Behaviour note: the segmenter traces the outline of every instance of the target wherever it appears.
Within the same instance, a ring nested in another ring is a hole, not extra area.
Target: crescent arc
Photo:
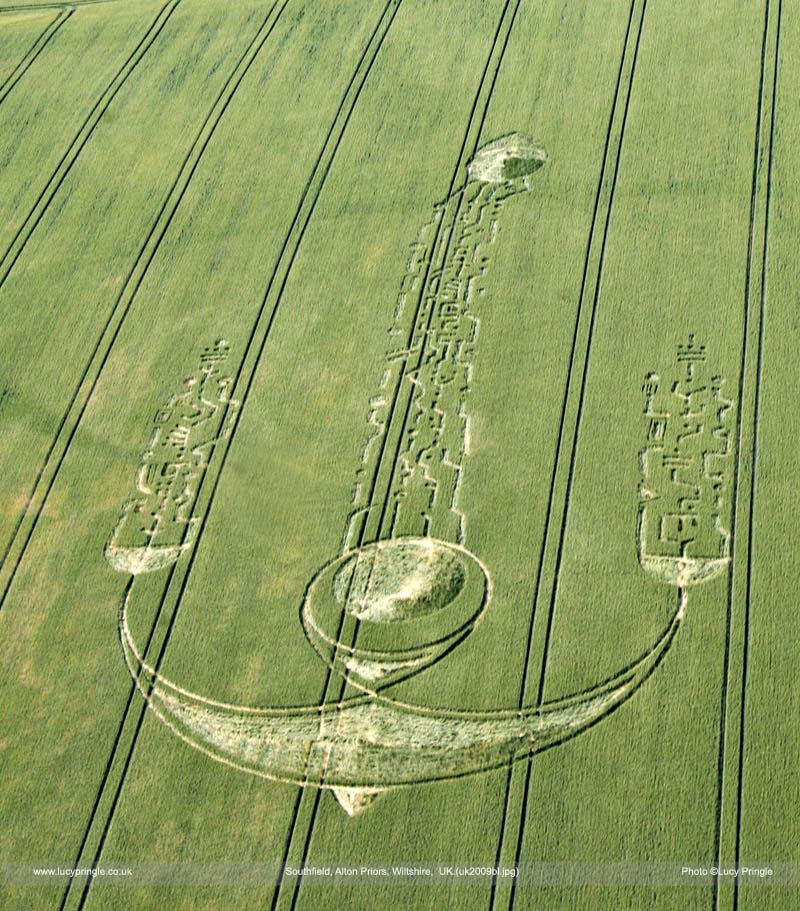
[[[685,615],[686,590],[679,588],[678,605],[663,631],[645,653],[617,674],[588,690],[519,710],[463,711],[429,708],[388,698],[380,693],[361,693],[339,702],[320,705],[261,707],[229,704],[196,694],[170,681],[145,661],[131,634],[127,616],[130,588],[121,602],[119,629],[125,660],[134,681],[153,713],[185,743],[225,765],[268,779],[305,786],[367,792],[463,777],[496,768],[569,740],[599,722],[632,696],[653,672],[667,652]]]

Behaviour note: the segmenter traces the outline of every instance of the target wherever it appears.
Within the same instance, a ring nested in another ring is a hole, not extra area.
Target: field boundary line
[[[765,6],[760,75],[753,158],[753,175],[744,296],[744,313],[737,424],[737,450],[736,493],[733,510],[740,527],[740,540],[734,537],[734,552],[745,550],[744,567],[740,572],[734,558],[729,569],[723,690],[720,711],[720,729],[714,857],[719,869],[727,864],[726,856],[733,855],[737,868],[740,861],[747,689],[751,611],[755,501],[758,460],[758,430],[760,413],[771,201],[783,2],[777,0],[777,12],[773,16],[773,2],[767,0]],[[739,878],[724,888],[718,874],[714,879],[713,904],[715,911],[724,905],[737,911],[739,903]],[[773,54],[771,79],[767,78],[769,55]],[[751,311],[755,300],[759,303],[752,316]],[[775,19],[774,44],[771,34]],[[765,95],[768,87],[772,97]]]
[[[534,592],[523,662],[518,707],[525,705],[532,682],[530,678],[538,663],[537,702],[543,701],[546,666],[570,501],[592,342],[599,302],[605,253],[640,45],[648,0],[641,2],[638,24],[634,29],[637,0],[631,1],[608,124],[584,259],[584,263],[550,481],[548,499],[534,585]],[[499,865],[514,845],[512,864],[519,864],[524,834],[533,762],[532,756],[524,763],[508,764],[503,812],[495,866]],[[490,908],[495,909],[503,898],[512,909],[516,899],[516,883],[493,877],[490,895]],[[560,527],[549,596],[543,589],[547,559],[552,549],[551,538],[554,525]],[[539,603],[544,597],[548,602],[544,633],[539,635]],[[566,478],[562,477],[567,446],[570,452]],[[564,494],[559,516],[555,515],[557,496]],[[585,303],[590,296],[592,304],[587,321]],[[517,805],[513,822],[509,829],[512,805]],[[601,229],[597,224],[601,208],[604,212]],[[626,101],[619,115],[622,93]],[[580,384],[576,392],[575,385],[580,373]],[[540,652],[539,662],[532,657]],[[616,136],[615,123],[620,120]]]
[[[236,432],[244,405],[253,384],[255,373],[268,338],[290,273],[304,235],[354,109],[390,25],[402,0],[388,0],[377,25],[363,51],[344,93],[315,163],[307,180],[293,218],[274,266],[234,382],[233,393],[241,403],[225,446],[217,461],[219,467],[214,477],[204,506],[199,509],[200,521],[195,542],[182,578],[176,571],[179,564],[173,564],[163,590],[148,638],[147,650],[156,648],[153,644],[173,581],[177,580],[178,591],[165,622],[167,627],[161,642],[155,667],[160,669],[186,586],[226,460]],[[115,810],[133,757],[147,709],[147,702],[142,702],[122,771],[97,849],[95,862],[100,858]],[[375,36],[388,11],[392,12],[387,24],[375,43]],[[209,470],[202,478],[195,502],[199,503],[204,482],[213,471]],[[90,879],[81,897],[80,908],[84,906],[91,884]],[[119,742],[127,718],[123,717],[115,747]],[[246,386],[241,398],[236,391],[240,385]],[[115,763],[113,755],[108,762],[109,767]],[[364,66],[371,48],[372,56]],[[252,362],[247,376],[248,360]],[[132,684],[131,697],[136,687]],[[274,306],[268,308],[271,299]]]
[[[69,5],[59,6],[60,11],[45,27],[39,34],[9,75],[0,86],[0,106],[4,102],[14,88],[61,28],[75,12],[74,6]]]
[[[141,2],[141,0],[69,0],[68,4],[54,0],[54,2],[48,2],[28,4],[20,4],[4,5],[0,6],[0,15],[12,12],[38,11],[63,8],[66,6],[76,9],[82,7],[87,7],[103,5],[121,5],[126,2],[129,3]]]

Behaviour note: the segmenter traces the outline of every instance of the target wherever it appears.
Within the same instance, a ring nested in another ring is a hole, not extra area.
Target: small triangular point
[[[358,815],[368,808],[378,795],[382,793],[383,789],[345,788],[333,788],[332,792],[338,802],[348,815],[352,817]]]

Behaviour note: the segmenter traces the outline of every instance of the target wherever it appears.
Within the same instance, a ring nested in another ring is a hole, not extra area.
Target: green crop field
[[[788,1],[478,0],[14,0],[0,6],[0,906],[11,911],[454,909],[469,911],[790,911],[800,904],[798,524],[800,343],[800,14]]]

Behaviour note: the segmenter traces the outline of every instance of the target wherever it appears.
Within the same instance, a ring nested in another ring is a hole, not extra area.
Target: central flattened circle
[[[328,667],[365,692],[373,693],[420,672],[445,656],[472,632],[491,599],[491,582],[487,569],[474,554],[457,544],[429,538],[408,537],[373,542],[337,556],[322,567],[308,584],[300,615],[306,637]]]
[[[378,623],[395,623],[427,616],[445,607],[457,597],[465,585],[467,574],[458,552],[433,539],[396,539],[367,545],[343,563],[334,576],[333,593],[337,602],[358,619]]]

